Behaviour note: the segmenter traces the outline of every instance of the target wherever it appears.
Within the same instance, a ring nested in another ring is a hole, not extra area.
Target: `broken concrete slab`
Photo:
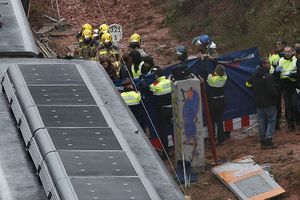
[[[279,195],[285,192],[285,190],[275,182],[263,168],[257,164],[255,162],[250,156],[247,156],[215,167],[211,170],[240,200],[259,200],[268,199]]]
[[[54,37],[63,36],[69,36],[74,35],[76,34],[72,31],[68,31],[68,30],[63,31],[57,30],[59,31],[53,30],[49,32],[49,35]]]
[[[53,25],[46,25],[48,26],[44,26],[35,33],[39,36],[44,34],[54,29],[56,27]]]

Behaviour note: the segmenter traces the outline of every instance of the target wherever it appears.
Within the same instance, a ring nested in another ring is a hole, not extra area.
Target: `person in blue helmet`
[[[212,59],[216,57],[217,57],[217,53],[216,49],[217,47],[216,45],[211,39],[208,35],[204,34],[205,35],[200,35],[196,37],[192,40],[192,44],[199,46],[200,56],[202,60],[206,58]]]
[[[175,49],[176,59],[174,68],[172,70],[172,74],[171,79],[174,80],[181,80],[191,78],[191,73],[187,66],[186,61],[188,61],[188,53],[186,47],[181,45],[177,45]]]

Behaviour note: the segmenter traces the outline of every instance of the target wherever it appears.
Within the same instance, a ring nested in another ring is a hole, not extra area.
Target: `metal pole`
[[[196,76],[200,79],[201,95],[204,106],[207,124],[207,128],[209,136],[210,145],[212,153],[213,158],[215,162],[215,165],[217,165],[217,157],[215,144],[215,140],[212,126],[210,112],[209,113],[209,108],[207,98],[206,92],[204,86],[204,85],[201,80],[203,80],[200,75]]]

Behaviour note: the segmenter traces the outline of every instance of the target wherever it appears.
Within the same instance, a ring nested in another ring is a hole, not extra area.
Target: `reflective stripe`
[[[142,73],[141,74],[142,67],[144,63],[144,61],[143,61],[139,64],[138,69],[139,70],[135,71],[135,66],[133,63],[131,66],[131,71],[133,75],[133,77],[134,79],[139,78]]]
[[[250,87],[248,88],[252,87],[252,83],[251,85],[247,80],[245,85],[247,86],[245,87]]]
[[[214,87],[221,88],[219,87],[224,87],[225,83],[226,83],[227,77],[226,75],[222,76],[217,76],[219,75],[213,76],[211,75],[213,74],[209,74],[207,78],[207,82],[209,86]]]
[[[290,79],[292,81],[296,81],[296,79],[294,78],[290,78],[289,75],[293,73],[296,73],[297,71],[297,69],[296,64],[297,60],[295,56],[294,56],[290,59],[280,58],[279,62],[278,67],[281,67],[282,69],[280,76],[281,79]]]
[[[114,64],[113,65],[116,72],[117,77],[119,78],[120,74],[121,65],[120,61],[116,61],[112,63]]]
[[[222,96],[217,96],[211,98],[215,99],[224,98],[224,95],[220,95]]]
[[[121,95],[123,99],[128,106],[134,105],[138,105],[140,103],[141,99],[141,94],[138,92],[132,91],[128,91],[130,92],[125,92],[121,93]]]
[[[106,50],[100,50],[99,53],[100,55],[104,55],[108,53]]]
[[[159,78],[158,78],[156,83],[154,83],[150,85],[150,89],[153,93],[153,95],[158,96],[167,94],[172,92],[171,81],[164,76],[163,76]]]
[[[161,106],[164,108],[172,108],[172,105],[163,105],[165,106]]]
[[[269,74],[273,74],[275,71],[275,69],[272,64],[269,71]]]

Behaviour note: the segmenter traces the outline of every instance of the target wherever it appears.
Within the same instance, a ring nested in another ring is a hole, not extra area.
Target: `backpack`
[[[189,69],[185,64],[182,63],[178,65],[172,70],[172,75],[171,80],[174,82],[175,81],[188,79],[193,78],[193,76]]]

